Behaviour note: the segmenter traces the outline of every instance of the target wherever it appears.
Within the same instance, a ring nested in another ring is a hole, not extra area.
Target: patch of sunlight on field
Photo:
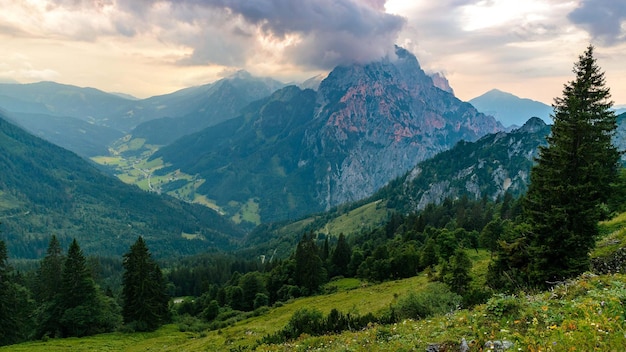
[[[5,192],[1,190],[0,191],[0,211],[8,210],[11,209],[18,208],[22,203],[18,201],[13,197]]]
[[[180,236],[188,240],[198,239],[202,239],[202,236],[198,233],[193,234],[182,232]]]
[[[249,222],[255,224],[260,224],[261,222],[259,211],[260,210],[258,202],[254,199],[250,198],[246,203],[241,206],[239,212],[232,217],[232,221],[238,224],[244,221]]]
[[[91,157],[91,160],[101,165],[114,166],[124,165],[128,163],[120,157],[116,156],[94,156],[96,157]]]
[[[135,184],[136,182],[136,177],[126,174],[120,174],[116,176],[123,182],[129,184]]]
[[[349,287],[347,290],[341,290],[332,294],[302,298],[291,301],[279,307],[274,308],[264,315],[247,319],[240,322],[233,326],[216,331],[209,331],[206,337],[191,340],[183,346],[181,346],[181,350],[224,350],[241,348],[252,345],[264,336],[275,332],[283,328],[296,310],[304,308],[315,308],[327,315],[334,307],[344,313],[360,314],[375,313],[385,308],[410,291],[418,291],[424,289],[428,283],[425,277],[420,276],[407,279],[387,282],[377,285],[370,285],[359,282],[356,288],[353,279],[346,279],[335,281],[336,285]],[[342,284],[343,280],[348,280],[346,284]]]
[[[219,214],[224,215],[224,213],[214,200],[212,200],[207,197],[203,195],[197,194],[195,194],[193,202],[196,203],[201,204],[214,210],[219,213]],[[196,183],[196,187],[198,186]]]
[[[156,159],[150,160],[144,159],[140,159],[140,160],[137,166],[138,167],[142,169],[147,169],[153,171],[163,168],[165,166],[161,157]]]

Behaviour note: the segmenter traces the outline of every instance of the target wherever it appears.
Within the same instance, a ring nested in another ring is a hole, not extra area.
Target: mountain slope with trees
[[[503,197],[507,192],[516,197],[525,192],[530,181],[529,175],[540,146],[544,145],[546,136],[550,134],[550,127],[538,118],[531,118],[522,127],[507,133],[503,132],[488,135],[475,142],[459,142],[455,147],[419,164],[403,177],[393,181],[377,193],[372,199],[387,199],[389,207],[406,212],[424,209],[428,204],[439,204],[449,198],[455,199],[464,196],[474,199],[486,198],[492,200]]]
[[[28,131],[32,134],[48,141],[61,147],[72,151],[85,158],[100,155],[107,154],[108,150],[107,146],[123,136],[122,132],[112,128],[91,123],[73,117],[59,116],[35,113],[25,113],[7,112],[4,116],[12,122]]]
[[[115,255],[123,253],[134,239],[141,235],[155,242],[160,255],[190,253],[209,250],[213,248],[229,248],[242,234],[235,226],[215,212],[205,207],[147,193],[103,174],[93,166],[75,154],[33,136],[0,118],[0,220],[2,224],[2,234],[13,258],[36,258],[44,252],[50,235],[55,234],[61,243],[67,244],[73,238],[79,239],[88,254]],[[184,238],[184,234],[196,239],[189,240]]]
[[[186,107],[177,111],[172,111],[168,116],[148,121],[138,125],[132,131],[133,138],[145,139],[146,143],[158,145],[167,145],[181,137],[201,130],[237,116],[244,107],[254,101],[268,96],[275,91],[281,88],[285,85],[269,78],[256,78],[243,70],[233,75],[213,83],[196,96],[185,99],[184,103],[193,106],[193,110]]]

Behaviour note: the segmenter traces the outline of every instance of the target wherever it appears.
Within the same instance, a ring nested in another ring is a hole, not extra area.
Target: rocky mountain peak
[[[481,114],[470,105],[462,102],[449,93],[436,87],[430,77],[422,70],[416,57],[405,49],[396,47],[396,56],[371,63],[336,67],[321,84],[318,93],[316,118],[324,122],[318,138],[327,140],[328,152],[345,153],[346,157],[330,165],[332,177],[326,190],[330,190],[330,196],[325,198],[328,206],[363,198],[392,178],[400,175],[421,161],[451,147],[461,139],[473,141],[485,134],[503,130],[502,126],[492,117]]]
[[[537,117],[531,117],[523,126],[513,132],[526,133],[535,133],[545,128],[547,125],[541,118]]]

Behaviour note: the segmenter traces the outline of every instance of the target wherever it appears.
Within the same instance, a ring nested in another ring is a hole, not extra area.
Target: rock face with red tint
[[[397,48],[397,57],[365,65],[354,65],[335,68],[320,85],[317,99],[318,105],[315,118],[323,122],[315,138],[327,141],[325,155],[342,155],[342,159],[328,164],[329,174],[316,177],[320,183],[320,189],[319,200],[325,200],[325,206],[333,206],[343,202],[356,200],[367,196],[393,178],[401,175],[421,161],[450,148],[460,140],[473,141],[486,134],[502,130],[502,126],[493,118],[480,113],[469,104],[461,101],[448,92],[437,88],[430,77],[424,73],[415,57],[403,48]]]

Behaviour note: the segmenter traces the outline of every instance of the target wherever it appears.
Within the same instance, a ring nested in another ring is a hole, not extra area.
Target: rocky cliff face
[[[504,129],[494,118],[478,113],[471,105],[462,102],[449,93],[436,87],[430,77],[424,73],[415,57],[406,50],[397,48],[397,57],[365,65],[355,65],[336,68],[320,85],[317,98],[316,119],[322,122],[320,129],[309,134],[308,146],[314,145],[316,140],[325,140],[325,149],[322,153],[328,163],[326,168],[320,167],[321,172],[318,176],[318,199],[327,207],[363,198],[371,194],[390,180],[402,174],[419,162],[450,148],[460,140],[473,141],[486,134]]]
[[[516,196],[526,191],[532,166],[537,155],[539,146],[546,144],[545,138],[550,133],[550,127],[537,117],[531,119],[520,128],[508,133],[500,132],[486,136],[473,143],[460,142],[453,148],[419,164],[409,172],[399,184],[398,189],[393,190],[392,204],[405,211],[421,210],[429,204],[439,204],[447,198],[456,198],[465,195],[473,199],[479,199],[485,196],[493,200],[509,192]]]

